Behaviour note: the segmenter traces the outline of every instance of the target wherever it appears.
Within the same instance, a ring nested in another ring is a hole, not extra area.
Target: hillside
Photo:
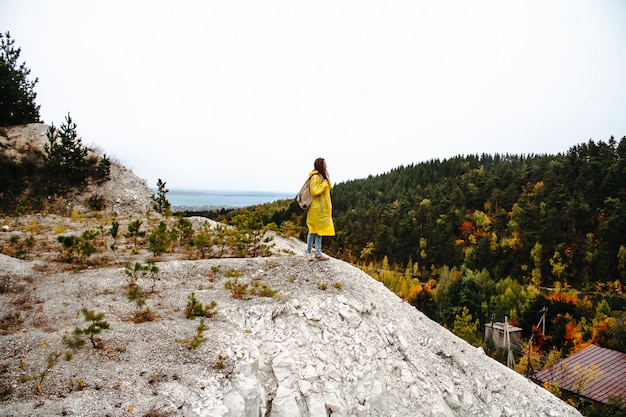
[[[379,416],[408,415],[445,416],[485,415],[500,416],[575,416],[579,413],[543,389],[491,359],[424,316],[361,271],[337,260],[309,265],[301,255],[264,258],[159,262],[160,271],[154,294],[146,302],[159,316],[154,322],[135,324],[131,319],[135,307],[125,299],[125,273],[119,268],[106,268],[77,272],[40,273],[37,264],[0,256],[2,317],[21,315],[20,331],[4,331],[1,337],[4,400],[2,404],[5,415],[71,415],[92,416],[155,413],[190,416],[289,416],[350,415]],[[63,351],[61,336],[86,323],[75,313],[83,307],[104,313],[111,328],[101,333],[102,347],[94,350],[89,343],[75,352],[71,361],[62,361],[49,369],[37,393],[36,381],[18,383],[21,375],[45,372],[47,354]],[[201,303],[217,302],[217,317],[207,320],[206,342],[191,350],[181,339],[192,340],[200,321],[185,319],[184,308],[192,292]],[[241,284],[259,282],[278,292],[274,297],[233,298],[224,285],[229,271],[239,271]]]
[[[236,258],[228,251],[223,258],[201,259],[197,251],[181,245],[157,256],[148,249],[147,236],[138,243],[130,236],[109,237],[110,224],[118,221],[124,231],[134,220],[141,220],[147,232],[154,232],[161,223],[174,230],[177,220],[146,212],[146,185],[129,171],[117,166],[106,187],[107,210],[92,213],[80,205],[81,195],[67,200],[69,213],[39,213],[2,219],[0,267],[0,407],[2,416],[125,416],[327,416],[580,416],[574,408],[492,359],[431,320],[363,272],[336,258],[328,262],[306,263],[302,241],[268,234],[263,257]],[[101,231],[90,241],[97,250],[93,254],[68,253],[57,240],[58,235],[81,236],[87,230]],[[76,328],[85,330],[97,321],[108,323],[94,339],[94,347],[86,334],[83,346],[69,344]],[[192,298],[206,307],[215,301],[215,308],[203,318],[207,329],[200,328],[201,318],[188,319],[185,310]],[[209,230],[220,236],[219,226],[203,218],[191,218],[194,234]],[[143,290],[145,305],[129,299],[133,285]],[[124,265],[146,265],[153,260],[157,270],[125,270]],[[87,321],[80,309],[104,314],[98,320]]]
[[[626,151],[626,136],[618,140],[612,137],[607,142],[590,140],[555,155],[467,155],[397,167],[386,173],[335,185],[332,192],[333,216],[337,233],[323,245],[330,255],[356,265],[431,318],[480,346],[485,326],[491,322],[509,320],[522,329],[523,342],[516,354],[517,370],[529,375],[540,370],[554,358],[564,358],[591,344],[626,353]],[[304,213],[296,204],[268,213],[267,219],[286,232],[294,229],[298,232]],[[540,335],[533,329],[541,320],[545,324]],[[486,352],[495,356],[497,352],[485,345]],[[535,337],[531,350],[527,341]]]
[[[110,176],[112,180],[99,185],[91,184],[80,194],[71,196],[63,202],[61,210],[69,214],[73,210],[82,211],[86,210],[88,198],[96,193],[103,196],[108,211],[115,213],[136,212],[140,213],[151,206],[151,198],[154,194],[145,181],[141,179],[121,164],[114,162],[111,166]],[[0,129],[0,151],[10,160],[19,160],[42,150],[44,144],[47,140],[46,135],[49,126],[42,123],[36,123]],[[98,153],[97,149],[90,152]]]

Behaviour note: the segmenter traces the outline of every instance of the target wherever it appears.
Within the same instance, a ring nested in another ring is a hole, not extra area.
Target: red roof
[[[597,402],[606,403],[610,397],[621,395],[622,401],[626,401],[626,353],[616,351],[595,345],[591,345],[558,363],[535,374],[535,378],[542,383],[546,382],[557,385],[560,389],[579,394]]]

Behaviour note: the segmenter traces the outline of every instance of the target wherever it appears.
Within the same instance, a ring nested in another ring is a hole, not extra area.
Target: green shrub
[[[138,246],[138,242],[139,238],[145,236],[145,232],[140,230],[142,224],[141,220],[138,219],[128,224],[127,228],[127,232],[124,236],[129,239],[132,239],[135,248],[139,247]]]
[[[95,247],[91,242],[97,237],[97,231],[87,230],[80,237],[74,236],[65,236],[61,235],[57,237],[57,241],[63,246],[62,257],[66,262],[71,262],[77,260],[82,261],[97,251]]]
[[[152,281],[151,293],[154,293],[156,282],[159,278],[158,271],[159,273],[159,268],[155,265],[154,261],[147,261],[144,265],[136,262],[132,268],[127,265],[125,267],[125,273],[129,278],[129,286],[136,285],[139,277],[144,277],[149,274]]]
[[[206,337],[204,335],[204,331],[209,329],[209,327],[205,324],[204,319],[201,319],[198,327],[197,328],[196,334],[192,340],[187,345],[189,349],[194,349],[198,347],[204,342],[206,341]]]
[[[270,288],[266,285],[260,282],[256,281],[251,285],[248,283],[239,283],[237,278],[233,281],[228,280],[223,287],[231,292],[231,297],[239,299],[247,299],[252,296],[269,297],[273,297],[278,291]]]
[[[103,197],[102,196],[98,194],[93,194],[95,195],[90,196],[88,200],[88,206],[91,210],[96,211],[100,211],[104,209],[105,208],[104,201]]]
[[[185,314],[188,319],[194,319],[197,317],[205,317],[210,318],[217,314],[215,310],[218,304],[214,301],[205,306],[195,298],[195,293],[190,294],[188,297],[188,301],[187,305],[185,309]]]
[[[149,249],[157,256],[165,252],[171,252],[171,247],[176,238],[176,231],[172,230],[168,230],[165,222],[161,221],[156,230],[152,231],[148,236]]]

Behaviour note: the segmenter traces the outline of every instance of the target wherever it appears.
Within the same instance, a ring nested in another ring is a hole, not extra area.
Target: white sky
[[[383,173],[402,165],[475,153],[555,154],[592,139],[597,141],[626,136],[626,0],[509,0],[307,1],[168,1],[0,0],[0,31],[9,31],[22,51],[20,58],[39,80],[35,88],[43,122],[60,126],[69,111],[85,144],[95,146],[134,171],[154,188],[159,177],[171,188],[190,188],[297,192],[317,157],[325,157],[334,183]]]

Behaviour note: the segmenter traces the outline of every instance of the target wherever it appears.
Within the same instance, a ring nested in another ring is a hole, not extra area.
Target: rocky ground
[[[158,279],[145,304],[156,315],[152,321],[137,322],[135,304],[127,300],[126,275],[121,268],[104,268],[78,272],[40,273],[33,263],[0,256],[3,333],[0,337],[3,401],[2,416],[46,415],[114,416],[133,415],[212,416],[470,416],[578,416],[577,412],[554,396],[470,346],[405,303],[362,272],[338,260],[309,264],[302,255],[246,259],[221,259],[159,262]],[[68,349],[61,338],[89,325],[77,311],[83,308],[103,313],[109,327],[99,335],[96,349],[88,342],[80,348]],[[205,307],[215,301],[215,316],[203,319],[207,329],[199,333],[200,318],[186,319],[185,309],[192,294]],[[258,289],[238,297],[231,288],[235,281]],[[139,285],[148,289],[154,283],[151,276],[139,277]],[[48,362],[53,354],[62,354],[54,364]],[[194,339],[200,334],[202,340],[194,346]],[[73,352],[69,361],[64,356],[67,351]]]
[[[338,260],[308,263],[304,255],[305,243],[278,235],[266,243],[270,256],[250,258],[223,258],[201,259],[198,252],[183,246],[156,257],[130,238],[120,237],[114,242],[107,232],[115,220],[123,230],[131,222],[140,218],[147,230],[164,220],[170,227],[176,219],[167,219],[148,210],[152,191],[129,171],[116,166],[111,183],[99,190],[106,196],[107,211],[88,212],[77,198],[67,200],[62,212],[0,218],[0,410],[0,416],[176,416],[201,417],[418,416],[446,417],[459,416],[580,416],[578,412],[542,388],[495,361],[435,323],[360,270]],[[86,230],[97,230],[96,254],[68,261],[57,238],[60,234],[79,236]],[[192,218],[194,231],[217,226],[200,218]],[[142,305],[130,297],[134,284],[146,296]],[[128,270],[134,263],[146,267],[151,260],[159,270]],[[100,323],[101,332],[89,339],[90,326]],[[195,299],[196,317],[185,311]],[[74,336],[76,328],[87,334]]]

